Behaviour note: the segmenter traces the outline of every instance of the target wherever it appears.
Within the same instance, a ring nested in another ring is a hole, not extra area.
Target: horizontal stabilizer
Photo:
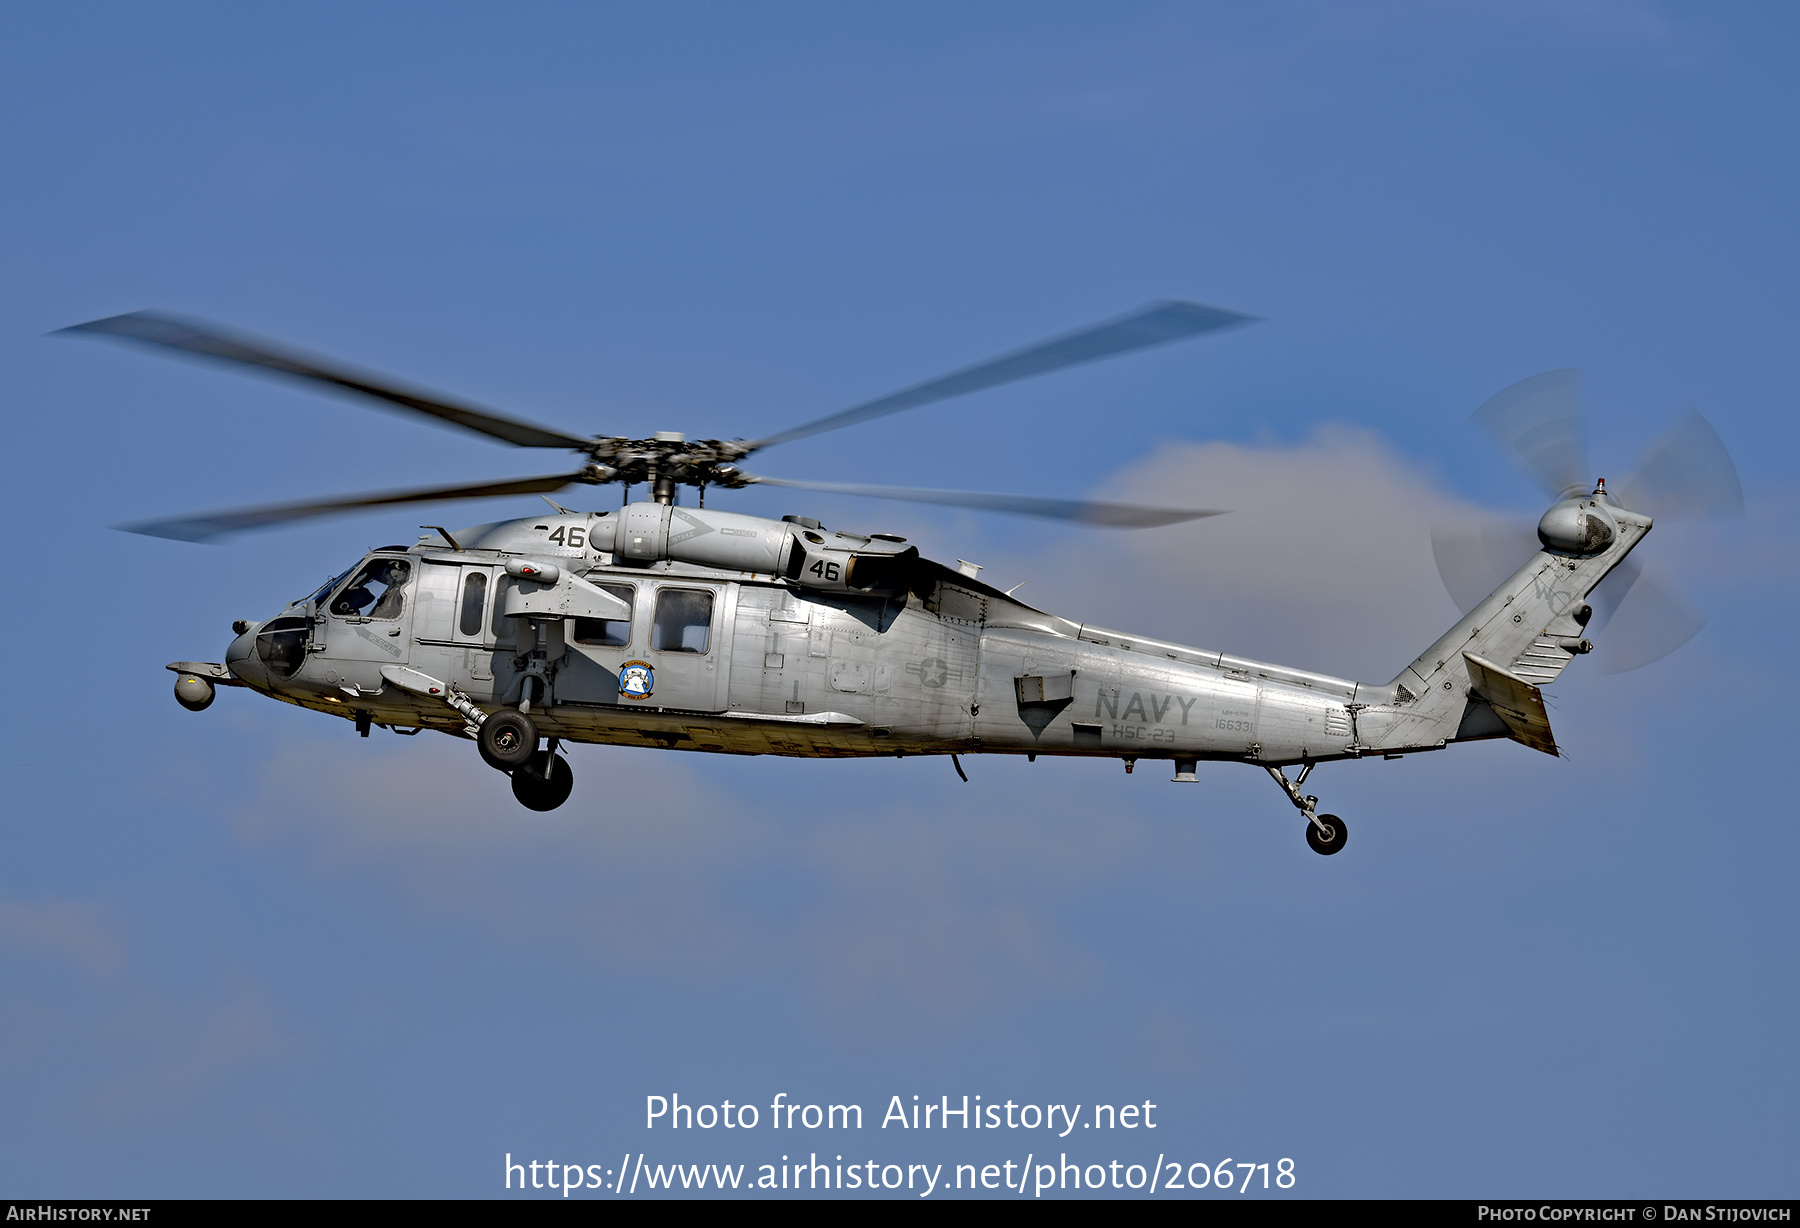
[[[1475,655],[1464,652],[1473,693],[1487,702],[1504,723],[1513,739],[1552,756],[1559,754],[1550,726],[1539,688],[1494,664]]]

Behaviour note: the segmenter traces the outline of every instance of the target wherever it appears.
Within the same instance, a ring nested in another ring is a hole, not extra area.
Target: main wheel
[[[1306,841],[1314,851],[1322,855],[1331,855],[1340,851],[1347,843],[1347,829],[1342,818],[1329,814],[1318,815],[1319,823],[1306,822]],[[1325,830],[1321,832],[1321,824]]]
[[[498,770],[510,772],[526,763],[537,752],[538,730],[529,716],[515,710],[503,710],[488,717],[481,725],[477,740],[480,753],[485,762]]]
[[[566,760],[549,752],[536,752],[527,763],[512,773],[512,789],[516,799],[523,805],[535,811],[545,812],[556,809],[569,798],[573,785],[572,770]],[[546,757],[548,757],[549,774],[547,780],[544,774]]]

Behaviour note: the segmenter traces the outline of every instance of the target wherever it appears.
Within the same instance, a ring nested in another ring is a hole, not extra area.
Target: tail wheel
[[[541,751],[532,755],[527,763],[513,772],[511,779],[513,793],[518,801],[531,810],[543,812],[554,810],[565,802],[573,790],[573,777],[572,770],[566,760],[548,751]]]
[[[526,714],[513,710],[503,710],[490,716],[482,723],[478,736],[478,747],[483,760],[498,770],[510,772],[525,764],[536,753],[539,735],[534,722]]]
[[[1306,823],[1306,841],[1316,853],[1329,856],[1338,853],[1347,842],[1347,829],[1342,819],[1332,814],[1321,814],[1316,822]]]

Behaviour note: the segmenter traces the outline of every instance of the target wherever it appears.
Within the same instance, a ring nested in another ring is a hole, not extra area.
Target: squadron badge
[[[652,666],[647,662],[634,660],[626,663],[621,667],[618,677],[618,690],[621,695],[632,700],[644,700],[653,694],[654,679]]]

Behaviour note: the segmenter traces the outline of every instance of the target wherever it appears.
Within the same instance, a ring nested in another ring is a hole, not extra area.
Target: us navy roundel
[[[635,660],[626,663],[621,667],[618,677],[618,688],[621,695],[632,700],[644,700],[653,694],[654,679],[652,666],[647,662]]]

